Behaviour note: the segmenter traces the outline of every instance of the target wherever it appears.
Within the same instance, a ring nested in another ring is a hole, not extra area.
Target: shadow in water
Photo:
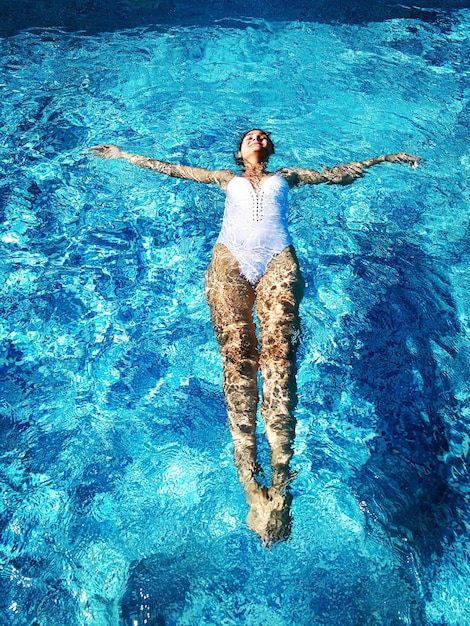
[[[235,0],[229,4],[214,0],[208,0],[203,3],[196,3],[191,0],[117,0],[113,2],[100,2],[96,0],[70,0],[65,3],[61,0],[39,0],[35,3],[28,0],[8,0],[0,5],[0,36],[12,36],[28,28],[57,28],[89,35],[141,27],[202,26],[216,23],[233,28],[243,28],[257,26],[247,20],[267,19],[271,21],[302,21],[306,22],[362,24],[402,18],[415,19],[440,25],[444,24],[453,11],[470,6],[469,0],[442,0],[434,2],[427,0],[415,0],[409,4],[397,1],[378,0],[374,3],[364,0],[351,3],[347,0],[338,0],[332,3],[327,0],[303,0],[291,3],[280,0]]]
[[[375,410],[377,435],[370,447],[370,457],[354,479],[354,489],[363,507],[400,545],[408,544],[423,563],[432,554],[439,554],[463,528],[464,482],[468,484],[465,460],[458,455],[465,427],[456,393],[461,379],[465,376],[464,353],[465,340],[461,331],[443,263],[430,257],[419,247],[402,236],[391,236],[373,228],[356,236],[361,253],[348,261],[358,281],[375,288],[367,298],[374,303],[368,309],[361,293],[357,295],[358,309],[366,310],[361,320],[346,319],[353,349],[350,355],[355,392],[371,403]]]
[[[154,558],[144,559],[134,565],[131,572],[127,588],[121,603],[121,619],[126,626],[130,626],[147,624],[151,626],[165,626],[166,622],[165,616],[167,612],[184,606],[184,600],[190,585],[190,574],[185,575],[184,556],[174,558],[160,554],[158,559]]]

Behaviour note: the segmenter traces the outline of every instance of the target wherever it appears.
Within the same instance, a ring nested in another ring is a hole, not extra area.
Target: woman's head
[[[248,162],[254,159],[266,163],[271,155],[275,153],[274,145],[270,137],[270,133],[256,128],[248,131],[242,136],[239,145],[237,154],[235,156],[236,164],[242,167]]]

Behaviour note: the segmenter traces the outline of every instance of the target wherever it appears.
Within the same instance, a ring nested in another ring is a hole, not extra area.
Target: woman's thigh
[[[228,334],[241,334],[249,336],[249,346],[254,346],[256,342],[254,325],[252,312],[255,296],[254,290],[250,283],[240,274],[240,266],[234,255],[222,244],[215,244],[212,259],[206,274],[205,285],[206,298],[210,306],[212,319],[219,342],[225,343]]]
[[[260,324],[262,349],[268,347],[276,352],[276,342],[282,342],[282,350],[286,349],[285,343],[291,344],[297,338],[299,331],[299,306],[303,293],[304,283],[294,249],[291,245],[272,259],[265,273],[257,285],[256,290],[257,295],[256,308]]]

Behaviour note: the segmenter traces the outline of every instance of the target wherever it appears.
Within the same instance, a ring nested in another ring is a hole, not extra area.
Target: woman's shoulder
[[[225,191],[230,181],[237,176],[235,172],[227,169],[225,170],[212,170],[211,174],[213,178],[213,182],[217,183],[221,188]]]
[[[276,173],[284,179],[285,179],[291,189],[298,184],[298,172],[295,168],[283,167],[275,171]]]

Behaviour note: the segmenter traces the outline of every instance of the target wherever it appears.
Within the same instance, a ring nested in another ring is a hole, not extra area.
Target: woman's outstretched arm
[[[96,156],[102,158],[114,159],[121,158],[137,166],[155,171],[169,176],[191,180],[203,183],[214,183],[225,189],[229,181],[235,174],[229,170],[210,170],[203,168],[174,164],[147,157],[147,156],[128,153],[122,150],[118,146],[111,144],[99,144],[90,148],[90,151]]]
[[[325,168],[321,171],[298,168],[285,168],[279,171],[288,181],[291,186],[300,186],[308,184],[319,184],[323,183],[330,184],[348,185],[365,175],[364,170],[378,164],[386,162],[397,163],[405,163],[410,164],[414,169],[419,165],[420,157],[401,152],[401,153],[387,155],[375,157],[361,161],[355,161],[330,168]]]

